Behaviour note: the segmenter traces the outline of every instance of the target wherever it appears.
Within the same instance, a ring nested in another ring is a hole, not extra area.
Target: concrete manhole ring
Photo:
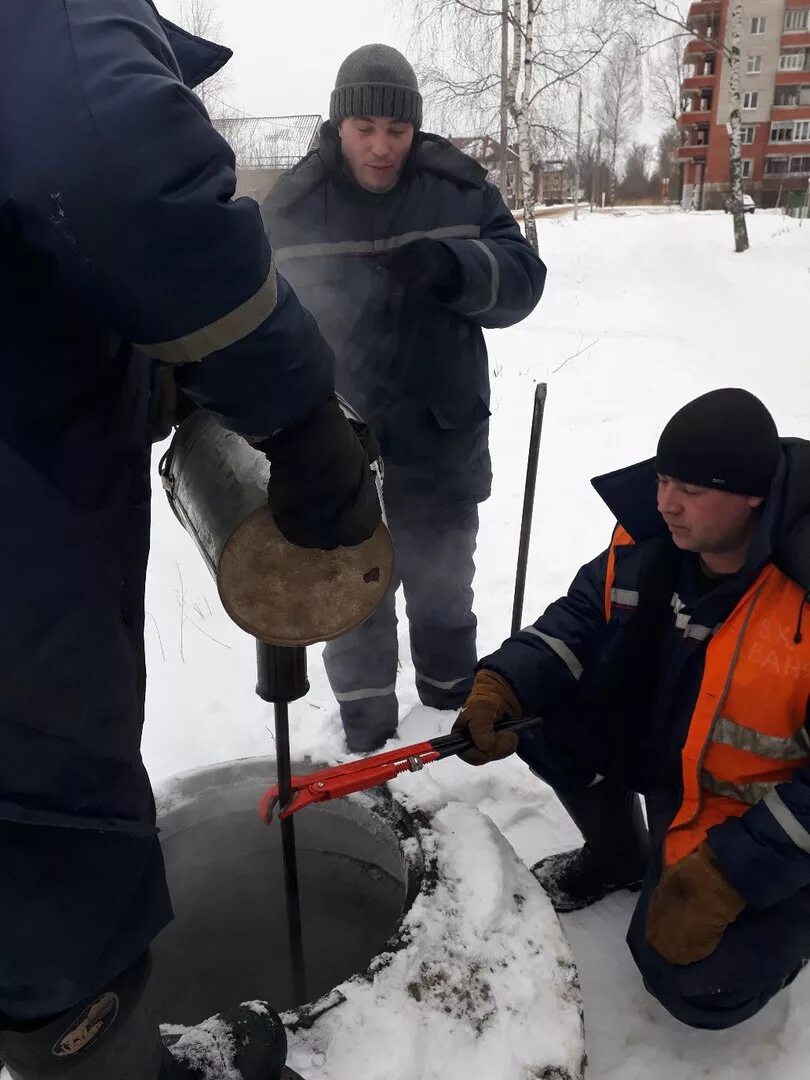
[[[175,1031],[239,1000],[266,997],[281,1011],[290,1037],[290,1065],[308,1080],[422,1080],[431,1076],[461,1080],[475,1074],[498,1080],[579,1080],[585,1071],[580,985],[567,941],[545,894],[488,817],[460,801],[422,808],[410,782],[407,795],[380,789],[310,808],[295,816],[309,994],[304,1005],[292,1000],[278,826],[264,827],[256,810],[260,795],[275,781],[275,760],[259,758],[221,764],[174,777],[155,788],[159,823],[177,920],[154,943],[159,1014]],[[293,762],[293,773],[313,772],[317,763]]]

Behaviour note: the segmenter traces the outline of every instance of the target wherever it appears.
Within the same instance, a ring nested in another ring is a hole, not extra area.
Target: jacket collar
[[[806,591],[810,591],[810,442],[799,439],[783,439],[781,460],[762,510],[758,527],[750,548],[743,576],[759,571],[769,560]],[[668,531],[657,509],[655,460],[651,459],[591,480],[593,487],[620,523],[637,543],[668,535]]]
[[[153,0],[148,0],[157,15],[177,61],[184,84],[191,90],[220,70],[234,54],[226,47],[194,35],[160,15]]]
[[[441,136],[423,132],[416,132],[412,149],[397,185],[388,193],[381,195],[367,192],[358,185],[345,168],[337,128],[327,120],[320,129],[319,147],[308,154],[278,181],[268,197],[268,204],[274,210],[287,209],[327,181],[337,183],[346,191],[358,197],[378,200],[398,194],[414,174],[429,173],[448,178],[463,187],[482,187],[487,171]]]

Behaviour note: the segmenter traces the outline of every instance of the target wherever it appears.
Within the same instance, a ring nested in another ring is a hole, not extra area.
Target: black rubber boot
[[[252,1002],[213,1016],[179,1036],[168,1036],[160,1080],[236,1080],[283,1080],[296,1075],[285,1069],[287,1046],[285,1030],[277,1014],[264,1002]]]
[[[149,955],[145,954],[134,965],[92,996],[59,1016],[0,1033],[0,1054],[13,1080],[155,1080],[159,1080],[162,1056],[162,1047],[158,1025],[152,1010],[148,988],[150,969]]]
[[[531,872],[546,891],[556,911],[569,912],[584,908],[619,890],[639,891],[648,861],[648,836],[638,795],[603,780],[573,795],[557,796],[584,837],[584,847],[544,858],[531,868]]]

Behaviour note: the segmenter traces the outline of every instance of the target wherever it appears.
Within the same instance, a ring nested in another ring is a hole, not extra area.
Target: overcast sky
[[[303,113],[328,114],[329,97],[340,62],[354,49],[364,44],[381,41],[407,52],[409,28],[400,24],[398,0],[213,0],[221,26],[219,40],[233,50],[234,56],[225,69],[229,83],[223,95],[230,104],[250,115],[281,115]],[[158,9],[170,19],[177,21],[182,0],[157,0]]]
[[[339,65],[348,54],[363,44],[382,42],[398,48],[414,61],[410,24],[411,4],[406,0],[202,0],[211,4],[221,28],[217,38],[235,53],[224,71],[227,83],[221,94],[227,104],[249,116],[259,116],[313,113],[328,116],[329,99]],[[660,119],[648,113],[643,118],[634,137],[654,143],[662,127]],[[183,0],[157,0],[157,7],[169,18],[179,22]],[[685,5],[688,0],[672,0]]]

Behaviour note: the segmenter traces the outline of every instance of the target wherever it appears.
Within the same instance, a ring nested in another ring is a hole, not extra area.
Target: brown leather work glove
[[[665,870],[652,896],[646,922],[646,936],[649,943],[663,958],[673,964],[684,965],[705,959],[716,949],[726,928],[733,922],[745,907],[745,901],[721,872],[711,848],[704,841],[697,850]]]
[[[470,765],[478,766],[507,757],[516,751],[518,744],[518,735],[514,732],[494,732],[494,723],[507,718],[520,717],[522,709],[511,687],[501,676],[487,669],[477,671],[472,690],[453,727],[452,731],[467,731],[473,740],[475,748],[459,756]]]

